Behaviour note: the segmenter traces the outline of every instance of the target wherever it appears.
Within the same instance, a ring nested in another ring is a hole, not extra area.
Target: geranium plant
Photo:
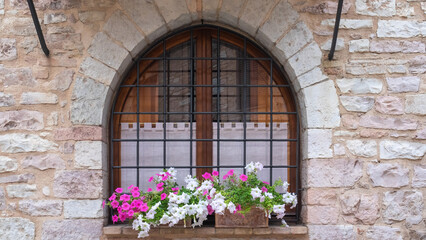
[[[267,182],[263,182],[258,179],[257,173],[262,170],[263,166],[260,162],[252,163],[246,166],[247,175],[243,174],[238,175],[232,170],[220,178],[218,171],[207,172],[202,175],[203,180],[201,182],[196,178],[189,175],[185,178],[186,186],[178,186],[176,179],[176,170],[171,168],[150,177],[148,181],[157,184],[155,189],[148,188],[145,192],[134,186],[128,186],[129,193],[124,193],[123,188],[117,188],[105,204],[114,209],[116,213],[112,217],[113,224],[119,221],[123,222],[129,219],[133,229],[139,231],[138,237],[146,237],[151,227],[166,224],[173,226],[182,220],[186,227],[186,220],[191,220],[193,227],[202,225],[210,213],[223,214],[227,208],[231,213],[243,215],[253,207],[264,209],[266,216],[271,217],[272,212],[276,214],[278,219],[282,219],[285,214],[285,206],[290,204],[292,209],[297,203],[296,194],[287,192],[288,183],[278,180],[271,185]],[[280,187],[284,188],[284,194],[279,193],[275,190]],[[287,226],[283,219],[282,224]]]

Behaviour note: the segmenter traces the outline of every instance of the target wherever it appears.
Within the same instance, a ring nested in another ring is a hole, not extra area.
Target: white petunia
[[[263,164],[259,162],[257,162],[254,164],[257,172],[261,171],[263,168]]]
[[[227,207],[230,212],[230,213],[234,213],[236,211],[236,207],[234,203],[230,202],[228,203],[228,207]]]
[[[251,190],[251,194],[253,198],[253,199],[260,198],[261,196],[262,191],[257,187],[256,188],[252,188]]]
[[[286,181],[285,181],[282,186],[283,186],[284,192],[285,193],[287,193],[288,189],[288,187],[290,184]]]
[[[273,194],[268,192],[267,192],[263,194],[265,195],[265,196],[271,199],[273,198]]]

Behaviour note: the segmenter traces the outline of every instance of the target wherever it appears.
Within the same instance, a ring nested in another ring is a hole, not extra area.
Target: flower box
[[[245,213],[244,215],[239,213],[231,213],[227,210],[222,214],[215,213],[215,227],[226,228],[233,228],[237,227],[244,228],[251,228],[268,227],[269,218],[265,215],[265,211],[256,207],[252,207],[249,212]]]

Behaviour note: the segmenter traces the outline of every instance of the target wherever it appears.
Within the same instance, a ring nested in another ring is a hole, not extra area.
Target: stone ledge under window
[[[308,234],[308,229],[306,226],[299,225],[295,226],[285,227],[275,226],[271,226],[267,228],[226,228],[204,227],[194,227],[196,228],[188,227],[187,228],[181,227],[174,227],[170,228],[166,227],[154,228],[150,230],[149,235],[153,238],[169,239],[178,238],[228,238],[232,237],[237,238],[253,237],[270,238],[295,237]],[[105,239],[133,238],[137,238],[137,232],[132,229],[129,225],[111,225],[103,227],[103,231]]]

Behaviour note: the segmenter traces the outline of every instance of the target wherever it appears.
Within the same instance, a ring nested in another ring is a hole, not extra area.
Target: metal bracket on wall
[[[341,15],[343,3],[343,0],[339,0],[338,5],[336,16],[334,31],[333,36],[332,43],[328,57],[328,60],[332,60],[333,58],[336,46],[337,39],[339,27]]]
[[[50,52],[46,45],[44,37],[42,31],[37,15],[34,5],[33,1],[31,0],[27,0],[31,14],[36,30],[39,40],[41,47],[45,55],[48,57]]]

